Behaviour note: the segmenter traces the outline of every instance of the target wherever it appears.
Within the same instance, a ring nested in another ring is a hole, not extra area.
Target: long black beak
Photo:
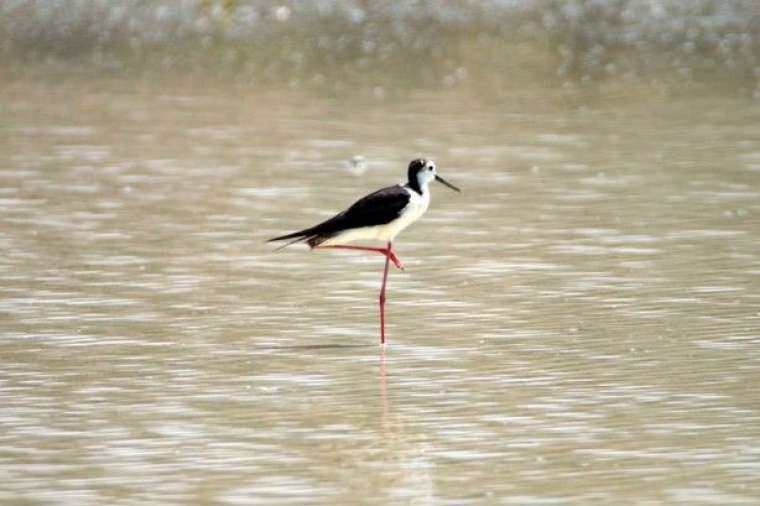
[[[435,180],[439,182],[453,190],[458,192],[462,191],[457,187],[447,181],[443,178],[436,174],[435,176]]]

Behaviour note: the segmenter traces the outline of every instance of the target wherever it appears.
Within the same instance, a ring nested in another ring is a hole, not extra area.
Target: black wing
[[[381,189],[362,198],[356,202],[346,210],[316,227],[325,227],[325,231],[337,231],[354,228],[387,224],[400,216],[402,210],[408,205],[410,198],[409,192],[401,184]]]
[[[316,244],[324,240],[341,231],[354,228],[387,224],[400,216],[401,212],[409,203],[410,195],[402,185],[396,185],[378,190],[360,199],[344,211],[325,221],[312,227],[293,233],[271,239],[270,241],[284,240],[293,238],[305,239]]]

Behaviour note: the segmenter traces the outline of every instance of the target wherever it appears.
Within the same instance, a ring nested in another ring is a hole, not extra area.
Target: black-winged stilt
[[[376,252],[386,257],[382,283],[379,297],[380,315],[380,344],[385,345],[385,320],[384,309],[386,298],[385,294],[390,261],[398,268],[403,269],[402,264],[392,248],[392,242],[398,233],[422,216],[428,208],[430,201],[429,183],[434,179],[459,193],[460,189],[445,180],[436,173],[436,165],[432,160],[415,159],[408,165],[408,179],[406,183],[383,188],[360,199],[348,208],[329,219],[312,227],[270,239],[269,242],[293,239],[280,248],[303,241],[313,248],[335,248]],[[366,239],[381,240],[387,242],[386,248],[348,245],[342,243]]]

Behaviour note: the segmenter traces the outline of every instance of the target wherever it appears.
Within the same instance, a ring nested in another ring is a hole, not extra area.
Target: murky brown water
[[[0,502],[10,504],[532,504],[756,504],[760,497],[760,107],[756,103],[702,98],[675,104],[658,103],[571,107],[543,104],[540,95],[490,106],[458,102],[451,96],[422,96],[403,103],[326,100],[292,95],[259,95],[216,89],[205,93],[90,85],[49,88],[16,84],[5,88],[0,106]],[[409,158],[429,155],[463,194],[436,187],[430,213],[398,238],[397,249],[408,270],[391,272],[388,311],[390,347],[384,354],[378,349],[376,302],[383,258],[294,248],[277,253],[263,240],[322,219],[373,188],[400,180]],[[350,170],[346,161],[359,153],[368,159],[365,174]]]

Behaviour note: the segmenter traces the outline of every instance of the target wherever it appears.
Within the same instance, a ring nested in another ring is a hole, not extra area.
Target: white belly
[[[368,240],[393,241],[397,234],[421,217],[426,211],[430,202],[430,192],[424,192],[422,196],[412,190],[408,190],[411,196],[410,201],[397,219],[387,224],[368,227],[349,229],[340,233],[324,242],[324,245],[342,244],[353,241],[362,240]]]

